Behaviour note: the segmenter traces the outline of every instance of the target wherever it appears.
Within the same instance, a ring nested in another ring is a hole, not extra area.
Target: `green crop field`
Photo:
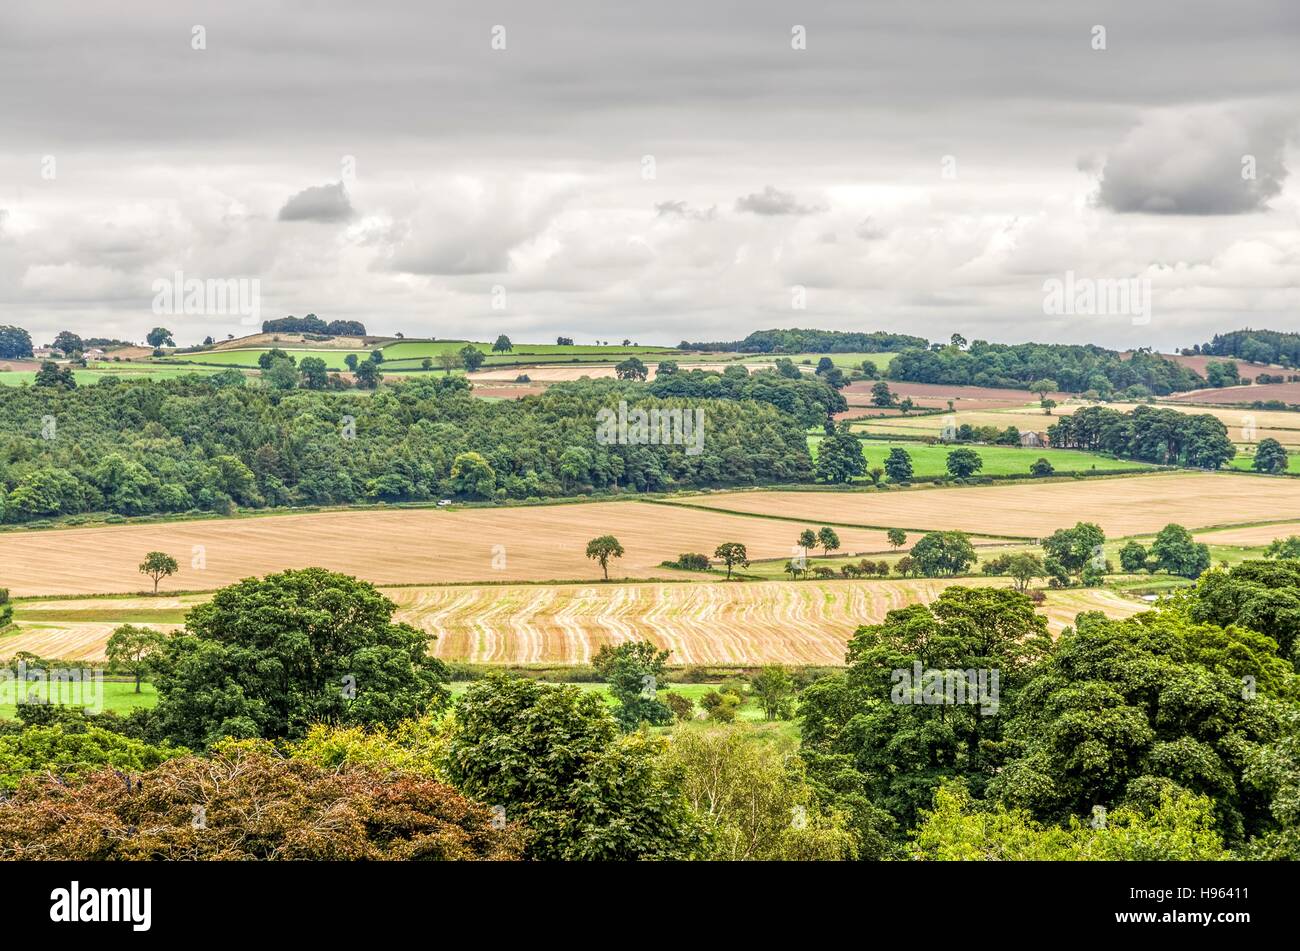
[[[146,378],[154,380],[171,379],[198,373],[214,373],[218,369],[195,366],[180,366],[144,363],[117,364],[113,363],[94,363],[87,369],[74,368],[75,378],[80,385],[92,384],[107,378],[134,379]],[[0,385],[15,386],[34,383],[35,371],[0,371]]]
[[[1248,454],[1238,447],[1238,454],[1229,464],[1231,468],[1244,471],[1253,471],[1254,453]],[[1300,454],[1292,449],[1289,454],[1287,472],[1293,474],[1300,474]]]
[[[1154,468],[1144,463],[1110,458],[1084,451],[1002,446],[981,446],[968,446],[984,460],[979,475],[1027,475],[1031,465],[1039,458],[1046,458],[1058,473],[1097,472]],[[947,475],[946,462],[948,453],[959,446],[900,441],[862,440],[869,468],[882,465],[892,448],[902,448],[910,454],[915,476],[921,478]],[[811,434],[808,438],[809,448],[815,459],[817,446],[822,437]]]

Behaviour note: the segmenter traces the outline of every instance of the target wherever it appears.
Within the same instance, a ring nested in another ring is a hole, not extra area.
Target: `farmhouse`
[[[1034,447],[1039,448],[1049,446],[1049,438],[1045,432],[1026,431],[1021,433],[1019,441],[1022,447]]]
[[[38,347],[33,350],[33,359],[44,360],[61,358],[65,355],[60,350],[50,347]]]

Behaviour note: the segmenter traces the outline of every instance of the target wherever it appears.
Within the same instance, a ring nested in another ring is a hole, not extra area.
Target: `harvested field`
[[[1169,400],[1196,404],[1251,404],[1257,401],[1269,401],[1278,400],[1291,404],[1300,404],[1300,382],[1273,384],[1254,384],[1245,386],[1205,389],[1192,391],[1168,397]],[[1272,375],[1291,375],[1295,371],[1285,371],[1273,369]]]
[[[1079,613],[1090,611],[1100,611],[1110,618],[1122,619],[1152,608],[1150,604],[1124,597],[1116,592],[1104,589],[1086,589],[1056,590],[1049,589],[1044,592],[1047,600],[1036,607],[1047,618],[1049,627],[1053,634],[1058,634],[1066,625],[1073,626]]]
[[[663,577],[659,563],[689,551],[711,554],[721,541],[745,542],[751,558],[789,557],[798,532],[788,522],[747,518],[630,501],[458,510],[419,509],[352,511],[57,530],[0,533],[0,582],[15,595],[138,592],[152,584],[136,570],[145,553],[158,549],[176,557],[182,569],[161,584],[162,590],[210,590],[242,578],[294,567],[321,566],[383,584],[600,578],[600,567],[585,557],[585,544],[596,535],[613,534],[624,544],[625,557],[610,564],[611,577]],[[846,530],[839,533],[845,553],[885,553],[891,549],[883,532]],[[200,552],[207,563],[205,568],[191,567]]]
[[[894,417],[862,423],[858,428],[875,434],[924,435],[937,436],[949,420],[955,420],[955,425],[992,426],[1002,429],[1013,425],[1023,432],[1028,430],[1045,431],[1063,415],[1069,415],[1090,404],[1081,401],[1058,406],[1050,417],[1039,410],[1034,411],[965,409],[955,413],[917,417]],[[1205,407],[1192,404],[1158,404],[1162,407],[1196,415],[1209,414],[1221,420],[1227,428],[1229,437],[1236,443],[1253,443],[1265,437],[1275,438],[1284,445],[1300,445],[1300,413],[1284,411],[1242,410]],[[1107,407],[1122,412],[1132,411],[1138,404],[1111,402]]]
[[[398,606],[397,618],[437,637],[432,652],[443,659],[480,663],[587,664],[602,645],[645,638],[671,651],[669,664],[843,664],[846,642],[858,625],[882,621],[888,610],[933,600],[949,585],[1006,587],[1006,579],[981,577],[949,580],[931,579],[867,581],[485,586],[389,588],[383,590]],[[20,622],[21,633],[0,638],[0,658],[21,650],[63,659],[103,659],[103,646],[114,625],[52,620],[36,623]],[[1121,618],[1144,607],[1104,591],[1049,592],[1044,612],[1055,633],[1081,610],[1101,610]],[[57,615],[64,605],[115,605],[117,600],[96,599],[45,603],[49,615]],[[166,630],[178,625],[151,625]]]
[[[1193,529],[1276,519],[1280,521],[1300,519],[1300,481],[1246,476],[1240,474],[1178,473],[1025,484],[867,492],[801,492],[797,491],[717,493],[689,499],[690,505],[850,525],[896,526],[907,529],[957,529],[978,534],[999,534],[1038,539],[1080,521],[1098,522],[1111,538],[1155,532],[1172,521]]]
[[[513,382],[520,373],[528,375],[531,381],[544,383],[570,381],[588,377],[594,379],[615,377],[615,363],[605,364],[585,364],[528,366],[524,365],[498,369],[481,370],[467,375],[468,379],[475,384],[482,382]],[[744,365],[750,372],[772,366],[772,364],[702,363],[682,363],[678,365],[683,371],[700,370],[720,372],[730,365]],[[654,379],[659,363],[646,360],[645,364],[649,373],[649,379]]]
[[[1205,355],[1164,354],[1165,358],[1191,369],[1203,377],[1207,375],[1208,365],[1211,361],[1218,362],[1232,362],[1237,365],[1239,374],[1244,378],[1253,379],[1257,374],[1265,372],[1275,374],[1283,371],[1276,367],[1250,362],[1234,357],[1224,357]]]
[[[986,410],[1022,407],[1039,402],[1039,394],[1024,390],[971,386],[917,383],[887,380],[890,389],[898,398],[909,397],[918,407],[933,408],[946,408],[948,400],[952,400],[956,410]],[[877,381],[853,383],[841,391],[850,405],[870,404],[872,388]],[[1048,396],[1061,403],[1070,398],[1070,394],[1049,392]]]
[[[1195,540],[1209,544],[1250,547],[1267,545],[1276,539],[1300,534],[1300,522],[1281,522],[1276,523],[1223,530],[1219,531],[1196,533]]]
[[[478,384],[472,388],[473,395],[481,398],[492,399],[517,399],[527,396],[539,395],[545,392],[547,386],[538,384],[498,385],[494,386]]]

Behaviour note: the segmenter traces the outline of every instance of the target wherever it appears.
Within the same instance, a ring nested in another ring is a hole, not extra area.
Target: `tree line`
[[[255,386],[235,370],[205,378],[193,376],[163,381],[104,381],[89,387],[0,387],[0,519],[17,523],[92,512],[126,516],[197,511],[229,513],[236,508],[430,500],[451,497],[472,500],[548,498],[602,491],[660,491],[674,488],[811,481],[812,469],[801,420],[757,396],[781,401],[787,393],[805,393],[796,381],[759,381],[748,388],[722,383],[708,399],[659,398],[644,384],[608,380],[567,383],[523,400],[495,402],[473,399],[463,378],[419,378],[363,395]],[[707,423],[700,453],[689,455],[681,445],[603,444],[597,440],[597,413],[622,399],[636,409],[704,408]]]

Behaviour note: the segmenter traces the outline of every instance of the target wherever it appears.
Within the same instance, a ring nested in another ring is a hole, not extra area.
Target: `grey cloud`
[[[746,212],[767,216],[794,215],[800,216],[816,214],[826,210],[824,206],[800,204],[792,193],[783,192],[768,184],[762,192],[748,195],[737,199],[735,207],[738,212]]]
[[[338,183],[309,187],[291,197],[280,210],[278,216],[281,221],[310,221],[328,223],[344,221],[353,217],[354,210],[342,181]]]
[[[693,209],[684,201],[668,201],[655,204],[656,217],[675,217],[698,221],[710,221],[716,217],[716,206],[711,206],[706,209]]]
[[[1207,107],[1154,113],[1144,118],[1106,158],[1096,202],[1112,211],[1169,215],[1212,215],[1239,214],[1265,210],[1268,200],[1279,194],[1288,171],[1284,164],[1285,122],[1276,115],[1252,114],[1247,110]],[[1247,174],[1247,163],[1253,164],[1253,178]]]

